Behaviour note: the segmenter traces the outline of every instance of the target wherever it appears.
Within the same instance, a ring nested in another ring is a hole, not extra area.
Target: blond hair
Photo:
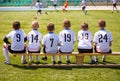
[[[39,28],[39,24],[38,21],[32,21],[32,24],[31,25],[33,29],[38,29]]]
[[[88,30],[88,23],[84,22],[81,24],[81,29],[86,30]]]

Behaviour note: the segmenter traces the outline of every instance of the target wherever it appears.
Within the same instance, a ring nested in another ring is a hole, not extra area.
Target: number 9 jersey
[[[113,41],[111,33],[106,30],[99,30],[99,31],[95,33],[93,42],[96,43],[96,48],[97,52],[109,52],[110,50],[110,42],[112,42]]]
[[[15,31],[11,31],[6,37],[9,39],[10,37],[12,40],[11,49],[15,51],[20,51],[24,50],[25,46],[24,44],[24,40],[26,36],[24,32],[21,30],[13,30]]]
[[[31,30],[33,31],[29,32],[27,38],[29,43],[28,46],[28,51],[31,52],[36,52],[40,51],[40,42],[42,39],[42,34],[40,33],[36,30]]]
[[[76,37],[74,32],[72,30],[68,29],[64,29],[64,30],[60,32],[59,37],[61,47],[60,45],[60,51],[64,53],[65,52],[72,52],[74,49],[74,42],[76,41]]]

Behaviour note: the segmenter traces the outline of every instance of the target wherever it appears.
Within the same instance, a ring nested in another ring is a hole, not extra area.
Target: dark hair
[[[38,0],[37,0],[37,2],[41,2]]]
[[[65,19],[63,23],[63,27],[71,27],[71,22],[69,20]]]
[[[19,21],[15,21],[14,23],[13,21],[13,28],[16,30],[20,29],[20,22]]]
[[[55,30],[54,24],[52,23],[48,23],[47,28],[48,31],[52,31]]]

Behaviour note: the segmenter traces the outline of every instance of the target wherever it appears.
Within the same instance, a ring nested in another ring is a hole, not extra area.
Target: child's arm
[[[110,42],[109,45],[112,46],[112,42]]]
[[[24,40],[25,43],[27,41],[27,37],[25,37]]]

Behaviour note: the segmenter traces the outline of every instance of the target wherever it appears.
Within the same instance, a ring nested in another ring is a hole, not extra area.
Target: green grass
[[[12,22],[16,20],[19,20],[21,23],[21,27],[26,33],[27,34],[31,29],[31,22],[34,20],[35,12],[29,11],[31,12],[0,12],[0,47],[1,45],[0,52],[0,81],[119,81],[120,79],[120,68],[90,68],[92,67],[84,68],[41,68],[40,67],[34,68],[29,68],[25,67],[21,64],[20,63],[20,59],[21,59],[18,55],[16,58],[11,55],[10,56],[12,65],[5,65],[4,62],[5,59],[4,56],[2,49],[3,41],[2,41],[6,34],[7,35],[12,29]],[[80,11],[69,11],[68,13],[56,12],[49,12],[49,15],[39,15],[38,22],[39,20],[40,26],[39,31],[44,35],[47,33],[46,28],[47,23],[52,22],[54,23],[56,28],[55,33],[58,34],[63,29],[62,24],[63,19],[68,19],[71,21],[72,25],[71,29],[76,33],[76,35],[77,37],[77,33],[80,29],[80,24],[83,22],[88,22],[89,24],[89,30],[92,32],[93,36],[95,32],[99,30],[98,29],[97,24],[98,20],[102,19],[106,20],[107,24],[107,25],[106,29],[110,31],[112,33],[114,41],[113,40],[112,50],[115,51],[119,51],[120,53],[120,41],[119,43],[120,36],[119,31],[120,33],[120,18],[119,20],[120,14],[118,13],[113,13],[112,15],[111,11],[89,11],[87,15],[86,16]],[[120,57],[114,56],[109,56],[107,59],[108,62],[113,63],[120,63]],[[85,62],[89,62],[89,57],[85,57]],[[79,42],[76,42],[75,45],[75,50],[73,51],[77,51],[77,43]],[[75,61],[74,57],[71,57],[72,62],[76,62]],[[51,63],[51,58],[49,58],[48,62]]]

